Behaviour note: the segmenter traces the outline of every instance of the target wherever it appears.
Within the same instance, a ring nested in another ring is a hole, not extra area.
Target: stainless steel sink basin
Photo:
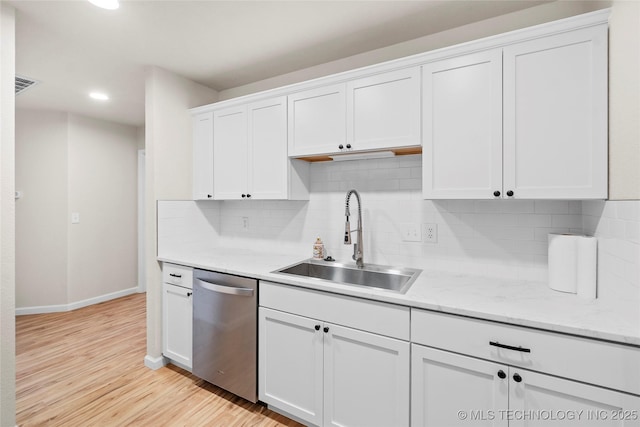
[[[404,294],[418,276],[422,270],[406,268],[397,268],[389,266],[383,266],[372,264],[367,264],[361,269],[352,265],[310,259],[275,271],[273,273],[283,274],[323,280],[345,284],[385,290]]]

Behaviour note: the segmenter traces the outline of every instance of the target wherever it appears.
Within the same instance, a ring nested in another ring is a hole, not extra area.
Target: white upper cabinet
[[[213,112],[206,112],[193,117],[193,196],[194,200],[207,200],[213,198]]]
[[[214,115],[214,199],[219,200],[248,199],[308,199],[308,163],[289,159],[287,155],[287,100],[285,96],[216,111]]]
[[[243,194],[246,198],[248,183],[248,165],[247,160],[248,156],[247,135],[247,107],[244,105],[220,110],[214,112],[214,156],[213,160],[214,180],[214,198],[219,200],[232,199],[241,199]]]
[[[385,151],[393,151],[397,155],[422,153],[423,194],[425,199],[607,199],[608,192],[608,10],[602,10],[338,74],[192,110],[193,116],[202,118],[195,128],[194,151],[194,199],[207,199],[212,192],[214,199],[252,198],[277,199],[308,199],[307,171],[294,160],[323,161],[340,154]],[[213,172],[205,159],[211,159],[210,132],[214,133]],[[213,111],[213,131],[207,121],[208,111]],[[281,159],[285,146],[288,163]]]
[[[305,156],[339,151],[339,145],[346,146],[346,100],[344,84],[338,84],[296,93],[288,96],[288,133],[289,137],[288,150],[289,156]]]
[[[450,198],[455,199],[480,199],[492,196],[493,192],[502,188],[502,64],[501,51],[497,49],[431,63],[423,66],[423,193],[425,198],[432,199]]]
[[[295,93],[288,97],[289,109],[289,157],[315,156],[352,151],[362,151],[417,146],[421,145],[420,130],[420,67],[413,67],[378,74],[342,83]]]
[[[606,24],[537,38],[484,52],[431,63],[423,66],[423,192],[425,198],[477,199],[490,198],[557,199],[603,199],[607,197],[607,28]]]
[[[607,192],[607,26],[601,25],[511,45],[504,48],[504,191],[513,191],[515,198],[589,199],[606,199]]]
[[[358,150],[370,150],[421,145],[420,134],[420,67],[414,67],[396,71],[388,72],[347,82],[347,149]]]
[[[248,186],[247,192],[252,198],[263,199],[287,199],[287,181],[289,160],[287,154],[287,119],[286,115],[287,103],[286,97],[280,97],[275,99],[249,104],[248,109],[248,145],[249,149]]]

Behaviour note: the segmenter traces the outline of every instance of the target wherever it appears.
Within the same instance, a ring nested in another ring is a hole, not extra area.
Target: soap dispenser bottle
[[[316,259],[323,259],[324,257],[324,245],[320,237],[318,237],[313,245],[313,258]]]

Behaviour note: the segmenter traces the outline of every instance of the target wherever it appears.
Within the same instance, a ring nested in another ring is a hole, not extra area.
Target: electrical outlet
[[[426,243],[437,243],[437,224],[433,223],[423,223],[422,226],[422,241]]]
[[[249,229],[249,218],[247,217],[242,217],[242,230],[244,231],[248,231]]]
[[[401,227],[402,241],[415,242],[421,242],[420,225],[416,223],[401,223],[400,226]]]

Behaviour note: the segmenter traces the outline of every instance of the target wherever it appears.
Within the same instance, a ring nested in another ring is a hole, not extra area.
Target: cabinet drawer
[[[167,263],[165,262],[162,267],[163,275],[163,283],[167,283],[184,287],[191,289],[192,287],[192,281],[193,276],[192,269],[193,268],[184,266]]]
[[[562,377],[569,378],[640,395],[640,348],[579,337],[509,325],[488,321],[422,310],[412,309],[411,341],[420,344],[507,364]],[[490,345],[491,342],[516,348],[512,349]],[[529,352],[521,351],[528,348]]]
[[[410,309],[406,307],[318,291],[299,288],[291,286],[260,281],[260,305],[266,307],[319,320],[409,341],[410,328]]]

